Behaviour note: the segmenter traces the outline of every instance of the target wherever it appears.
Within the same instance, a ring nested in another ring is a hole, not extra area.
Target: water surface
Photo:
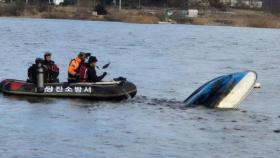
[[[81,157],[85,158],[100,157],[120,158],[127,157],[164,157],[168,158],[205,157],[279,157],[280,151],[280,134],[273,131],[280,129],[279,92],[280,69],[278,65],[280,57],[279,46],[280,31],[275,29],[264,29],[229,27],[220,27],[181,25],[151,25],[70,20],[53,20],[0,18],[0,60],[1,64],[0,79],[10,78],[25,79],[27,74],[26,70],[36,57],[42,56],[44,51],[52,51],[54,59],[61,69],[60,80],[65,82],[67,68],[69,60],[76,56],[79,51],[89,51],[98,58],[100,65],[111,62],[108,79],[123,75],[138,86],[137,98],[117,103],[107,102],[94,102],[76,99],[41,99],[0,96],[0,157],[24,157],[29,158],[38,157],[42,158]],[[201,108],[189,109],[177,108],[188,95],[203,83],[217,76],[243,70],[254,70],[259,74],[258,79],[263,87],[254,91],[241,105],[238,111],[224,111]]]

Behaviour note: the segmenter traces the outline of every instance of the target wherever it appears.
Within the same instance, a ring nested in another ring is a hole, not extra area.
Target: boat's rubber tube
[[[123,82],[119,81],[106,82],[90,83],[77,83],[73,84],[65,83],[61,83],[45,84],[44,86],[43,93],[38,93],[36,89],[38,89],[36,85],[32,83],[28,83],[24,81],[16,80],[5,80],[0,83],[1,87],[3,93],[13,95],[37,96],[44,97],[57,97],[84,98],[96,100],[117,100],[126,99],[130,97],[134,97],[137,92],[136,86],[132,83],[127,81]]]

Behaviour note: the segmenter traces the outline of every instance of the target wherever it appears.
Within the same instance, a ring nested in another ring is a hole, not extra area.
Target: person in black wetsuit
[[[98,60],[97,59],[95,56],[91,56],[88,61],[89,65],[89,67],[87,73],[87,82],[100,82],[107,74],[105,71],[101,76],[97,76],[96,73],[96,64]]]
[[[46,52],[44,56],[44,62],[43,60],[42,65],[44,69],[44,79],[46,83],[58,83],[59,81],[58,77],[59,73],[59,69],[57,65],[56,65],[54,61],[51,60],[51,54],[50,52]]]
[[[37,81],[37,72],[38,64],[43,62],[43,59],[39,58],[36,58],[35,61],[35,63],[31,65],[28,69],[28,77],[27,82],[34,83],[38,82]]]

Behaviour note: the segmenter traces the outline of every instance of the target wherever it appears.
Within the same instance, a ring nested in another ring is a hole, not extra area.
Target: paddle
[[[109,67],[111,63],[110,62],[102,66],[102,68],[101,68],[98,66],[96,66],[97,69],[103,73],[104,73],[103,69],[105,69]],[[108,76],[109,76],[108,72],[107,75]]]
[[[104,69],[105,69],[109,67],[111,63],[110,62],[106,64],[101,68]]]
[[[111,63],[110,62],[102,66],[102,68],[101,68],[98,66],[95,67],[100,70],[102,69],[105,69],[109,67]]]

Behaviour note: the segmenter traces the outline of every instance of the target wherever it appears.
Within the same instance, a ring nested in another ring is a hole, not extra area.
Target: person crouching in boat
[[[78,56],[74,59],[71,60],[68,67],[68,81],[69,83],[73,83],[80,82],[79,76],[80,77],[79,69],[80,67],[84,62],[89,55],[90,57],[90,53],[88,53],[80,52]]]
[[[88,74],[87,74],[89,66],[89,63],[87,62],[85,62],[81,64],[78,71],[79,73],[79,82],[87,82]]]
[[[37,72],[38,64],[43,62],[43,59],[39,58],[36,58],[35,61],[35,63],[31,65],[28,69],[28,77],[27,82],[34,83],[36,84],[37,80]]]
[[[87,72],[87,77],[86,81],[89,82],[100,82],[107,74],[105,71],[101,76],[97,76],[96,73],[96,64],[98,60],[97,59],[95,56],[91,56],[88,61],[89,66]]]
[[[59,78],[58,80],[59,72],[59,67],[54,63],[56,62],[52,61],[51,56],[52,54],[50,52],[46,52],[44,56],[44,62],[43,60],[42,65],[44,69],[44,77],[45,83],[59,83]]]

